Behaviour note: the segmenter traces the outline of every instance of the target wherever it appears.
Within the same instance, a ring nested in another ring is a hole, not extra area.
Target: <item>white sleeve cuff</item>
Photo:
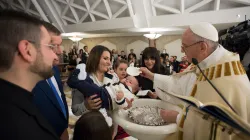
[[[182,113],[180,113],[177,115],[176,122],[177,126],[179,126],[180,121]]]
[[[117,98],[115,98],[115,101],[119,107],[119,108],[124,108],[127,107],[129,105],[127,103],[124,96],[121,100],[117,100]],[[124,102],[123,104],[122,102]],[[121,103],[122,103],[122,104]]]
[[[86,68],[85,64],[78,64],[76,68],[79,69],[80,69],[80,74],[79,72],[78,79],[81,80],[85,80],[87,76],[87,74],[85,68]]]
[[[117,98],[115,98],[115,102],[117,103],[121,103],[124,99],[125,100],[125,97],[121,98],[123,99],[117,100]],[[125,101],[125,102],[126,102],[127,101]]]

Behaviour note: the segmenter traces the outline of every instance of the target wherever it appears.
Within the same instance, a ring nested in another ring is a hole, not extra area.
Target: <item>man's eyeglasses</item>
[[[47,46],[51,49],[53,50],[57,49],[59,45],[51,44],[44,44],[38,43],[34,41],[26,40],[33,44],[42,45]]]
[[[183,50],[195,45],[199,43],[203,42],[205,41],[199,41],[197,42],[187,46],[182,45],[181,47]]]

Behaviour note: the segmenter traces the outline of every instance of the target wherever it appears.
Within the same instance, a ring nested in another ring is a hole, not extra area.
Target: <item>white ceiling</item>
[[[80,32],[79,36],[90,38],[91,37],[123,36],[143,35],[144,33],[155,32],[168,35],[177,34],[181,34],[188,25],[200,22],[209,22],[215,25],[218,30],[227,28],[245,20],[245,14],[248,19],[250,16],[250,0],[0,0],[0,9],[13,9],[23,11],[36,16],[44,20],[52,23],[64,33],[76,32]]]

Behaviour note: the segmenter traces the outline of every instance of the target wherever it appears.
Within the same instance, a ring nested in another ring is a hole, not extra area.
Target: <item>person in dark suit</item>
[[[174,72],[179,73],[180,69],[180,65],[179,67],[180,63],[181,62],[177,61],[177,56],[173,56],[173,62],[172,63],[173,67],[173,71],[176,71]]]
[[[124,51],[122,49],[121,54],[121,59],[126,60],[127,60],[127,57]]]
[[[0,99],[0,108],[1,116],[0,114],[1,125],[0,138],[4,140],[59,140],[59,138],[48,122],[41,114],[32,102],[33,99],[32,90],[39,81],[46,79],[52,76],[52,65],[55,60],[59,61],[57,55],[52,51],[53,47],[51,43],[51,38],[48,32],[40,20],[25,13],[8,10],[0,11],[0,32],[1,30],[0,39],[1,44],[0,47]]]
[[[84,51],[82,55],[82,63],[86,64],[87,60],[89,56],[88,50],[88,46],[84,46]]]
[[[54,76],[47,80],[40,81],[32,91],[34,95],[33,101],[41,113],[48,121],[55,131],[57,135],[58,136],[62,138],[60,139],[68,139],[68,135],[67,131],[68,125],[68,117],[69,117],[68,113],[68,109],[64,92],[63,91],[63,87],[60,79],[60,75],[59,71],[57,67],[53,67],[54,72]],[[58,90],[60,91],[55,92],[52,87],[53,86]],[[53,85],[48,81],[51,80]],[[62,109],[61,103],[62,104],[64,109]],[[59,95],[59,100],[56,96],[57,96]],[[57,94],[59,94],[58,95],[54,95]]]
[[[63,91],[63,87],[61,82],[59,69],[55,66],[53,68],[54,75],[50,78],[39,82],[36,86],[32,91],[34,95],[33,101],[36,106],[41,113],[47,120],[55,131],[57,135],[57,136],[61,138],[61,140],[67,140],[69,139],[67,130],[68,124],[68,109],[64,92]],[[49,32],[50,35],[52,39],[52,44],[56,46],[53,50],[58,56],[62,55],[62,51],[60,47],[62,40],[60,31],[55,27],[49,23],[45,22],[44,21],[44,25]],[[59,64],[59,61],[54,61],[54,65],[55,65]]]

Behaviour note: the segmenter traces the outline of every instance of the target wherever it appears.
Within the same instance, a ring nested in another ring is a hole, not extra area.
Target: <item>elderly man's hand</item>
[[[102,102],[100,98],[93,99],[98,96],[97,95],[96,93],[95,95],[93,95],[88,98],[86,98],[85,102],[84,102],[87,109],[90,110],[99,109],[101,106]]]
[[[149,91],[147,95],[151,98],[153,99],[157,99],[157,97],[158,97],[156,93],[154,92]]]
[[[161,116],[164,121],[168,123],[176,123],[177,116],[179,113],[179,112],[172,110],[161,110],[160,113]]]
[[[142,67],[140,68],[141,74],[140,75],[153,81],[154,75],[154,73],[150,72],[146,67]]]

